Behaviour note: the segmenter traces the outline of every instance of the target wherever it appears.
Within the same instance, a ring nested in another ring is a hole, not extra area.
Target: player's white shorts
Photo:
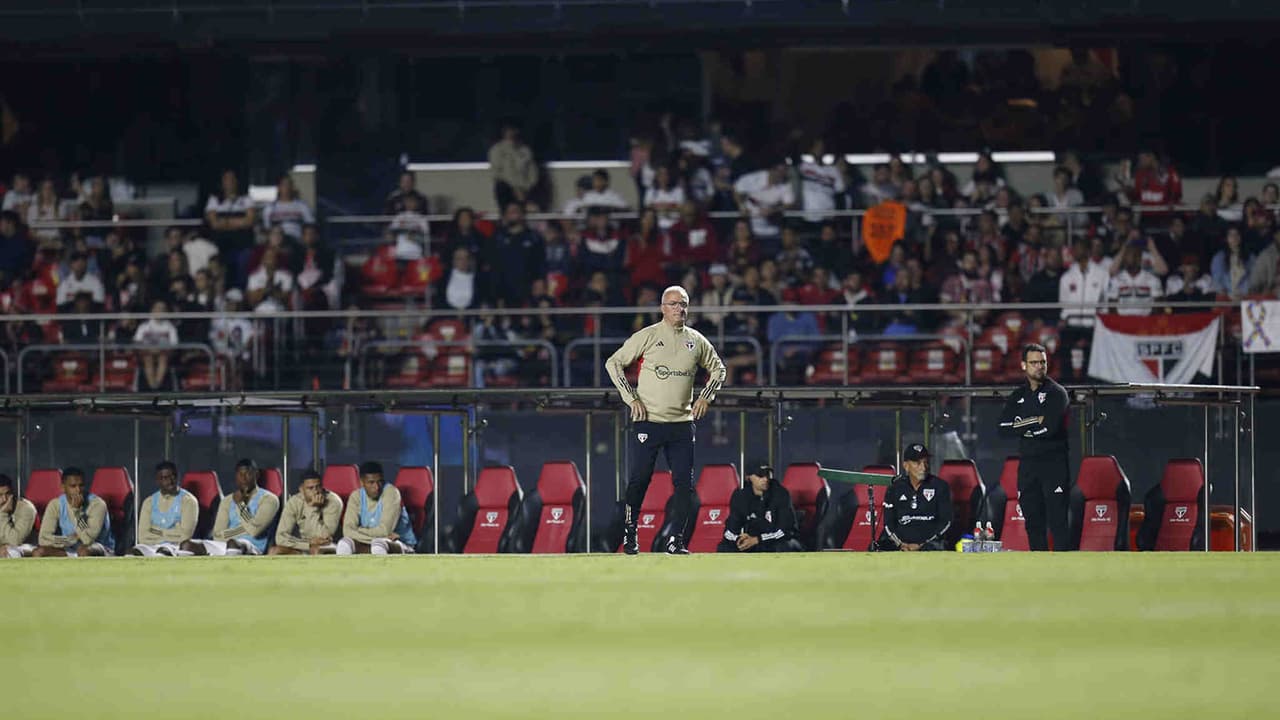
[[[410,554],[414,552],[413,548],[398,540],[392,540],[385,538],[377,538],[370,543],[370,553],[376,555],[385,555],[390,554],[390,548],[395,547],[402,554]],[[354,541],[348,538],[342,538],[336,544],[336,554],[341,555],[351,555],[355,553],[355,546]]]
[[[237,539],[227,541],[207,540],[192,540],[192,542],[201,544],[209,556],[260,555],[258,549],[249,542]]]
[[[190,556],[194,554],[189,551],[181,550],[178,544],[170,542],[156,544],[136,544],[132,549],[136,554],[145,557],[153,557],[162,556],[173,557]]]

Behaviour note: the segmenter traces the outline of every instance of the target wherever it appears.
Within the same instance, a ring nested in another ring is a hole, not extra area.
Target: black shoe
[[[637,529],[635,525],[626,525],[624,529],[623,549],[626,555],[634,555],[638,554],[639,550],[637,535]]]
[[[679,555],[690,554],[690,552],[685,546],[683,539],[678,536],[672,536],[668,541],[666,550],[666,554],[673,555]]]

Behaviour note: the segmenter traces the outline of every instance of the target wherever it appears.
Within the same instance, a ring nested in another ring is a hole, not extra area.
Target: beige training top
[[[400,518],[402,503],[401,495],[398,489],[389,483],[385,483],[377,500],[382,507],[378,526],[373,528],[360,527],[360,489],[353,493],[348,499],[343,522],[343,537],[367,544],[376,539],[389,537],[395,530]]]
[[[275,540],[276,545],[303,551],[310,551],[310,539],[323,537],[336,538],[344,504],[337,493],[327,492],[324,508],[307,505],[301,493],[293,495],[286,501]]]
[[[138,543],[148,545],[167,543],[180,544],[191,539],[194,533],[199,514],[198,500],[190,493],[178,493],[173,496],[165,496],[158,491],[146,499],[141,508],[138,520]],[[178,524],[169,529],[154,528],[151,523],[152,506],[159,498],[161,512],[167,512],[178,499],[182,498],[181,515]]]
[[[28,500],[24,498],[17,498],[15,504],[13,513],[0,512],[0,545],[15,546],[26,543],[34,524],[37,512],[34,505]]]
[[[75,545],[88,546],[96,542],[106,520],[108,508],[104,500],[97,496],[90,497],[87,509],[87,523],[78,526],[74,535],[64,536],[57,535],[60,518],[60,502],[62,495],[49,503],[45,511],[39,534],[38,544],[44,547],[65,548]]]
[[[233,499],[234,494],[227,494],[221,500],[211,533],[212,539],[223,541],[243,536],[251,538],[261,537],[273,520],[279,507],[279,497],[263,488],[264,495],[261,499],[256,513],[251,515],[244,509],[237,506]],[[240,523],[237,527],[229,529],[229,513],[233,511],[240,514]]]
[[[692,421],[693,387],[698,367],[705,368],[711,376],[698,397],[711,402],[726,379],[726,368],[710,342],[701,333],[687,326],[677,329],[663,320],[635,332],[605,363],[606,371],[627,405],[637,398],[646,406],[648,421],[664,423]],[[638,385],[633,389],[626,377],[625,369],[638,359],[642,361]]]

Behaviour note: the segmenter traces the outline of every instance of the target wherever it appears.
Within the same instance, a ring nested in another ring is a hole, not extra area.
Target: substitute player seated
[[[887,489],[884,498],[884,529],[879,540],[879,548],[885,550],[924,551],[945,549],[945,535],[953,519],[953,509],[949,487],[946,482],[928,472],[929,454],[924,445],[917,443],[907,446],[903,454],[903,474],[897,477]]]
[[[385,484],[382,465],[377,462],[364,462],[359,468],[361,488],[350,496],[345,512],[343,526],[343,538],[337,542],[337,555],[372,554],[379,555],[412,553],[417,541],[407,512],[403,507],[400,493],[396,486]]]
[[[6,475],[0,474],[0,558],[18,558],[30,556],[36,547],[26,543],[36,520],[36,507],[28,500],[18,496],[13,479]]]
[[[342,518],[343,504],[340,496],[324,488],[320,473],[310,468],[302,474],[300,492],[290,497],[285,504],[277,531],[274,545],[268,555],[329,554],[336,552],[335,538]]]
[[[199,514],[198,502],[193,494],[179,487],[176,465],[168,460],[156,464],[155,475],[158,490],[143,502],[138,519],[138,543],[130,549],[129,554],[150,557],[160,555],[172,557],[187,553],[179,548],[193,536]]]
[[[717,552],[781,552],[802,551],[803,547],[797,538],[797,520],[789,493],[785,487],[775,481],[773,468],[766,463],[751,463],[746,486],[735,491],[730,499],[729,515],[725,525],[724,538],[717,547]]]
[[[32,557],[100,557],[114,554],[114,543],[106,502],[99,497],[88,492],[83,471],[75,467],[69,467],[63,470],[62,485],[63,493],[46,507],[39,534],[38,547],[32,552]]]
[[[203,540],[193,539],[183,544],[183,548],[197,555],[262,555],[266,550],[270,526],[279,508],[278,496],[258,486],[261,471],[252,459],[242,459],[237,463],[235,477],[236,491],[222,498],[211,533],[213,539]]]

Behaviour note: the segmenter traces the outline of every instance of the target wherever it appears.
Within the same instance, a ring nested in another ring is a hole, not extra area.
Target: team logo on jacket
[[[692,341],[684,341],[684,345],[688,351],[693,352],[695,349],[695,343]]]
[[[647,433],[639,433],[637,436],[638,441],[642,444],[646,442],[649,437]]]
[[[772,522],[772,515],[771,511],[766,511],[765,514],[765,520],[768,522]]]
[[[925,489],[922,493],[926,501],[932,501],[935,491],[932,489]]]
[[[564,508],[551,508],[551,517],[553,521],[559,521],[563,518]]]
[[[1107,514],[1107,506],[1103,505],[1096,505],[1095,510],[1096,514],[1099,519],[1104,518]]]
[[[1047,392],[1039,392],[1037,396],[1038,402],[1042,405],[1045,401],[1047,396]]]
[[[712,521],[716,521],[719,519],[721,512],[719,509],[710,509],[709,512],[709,519]]]

